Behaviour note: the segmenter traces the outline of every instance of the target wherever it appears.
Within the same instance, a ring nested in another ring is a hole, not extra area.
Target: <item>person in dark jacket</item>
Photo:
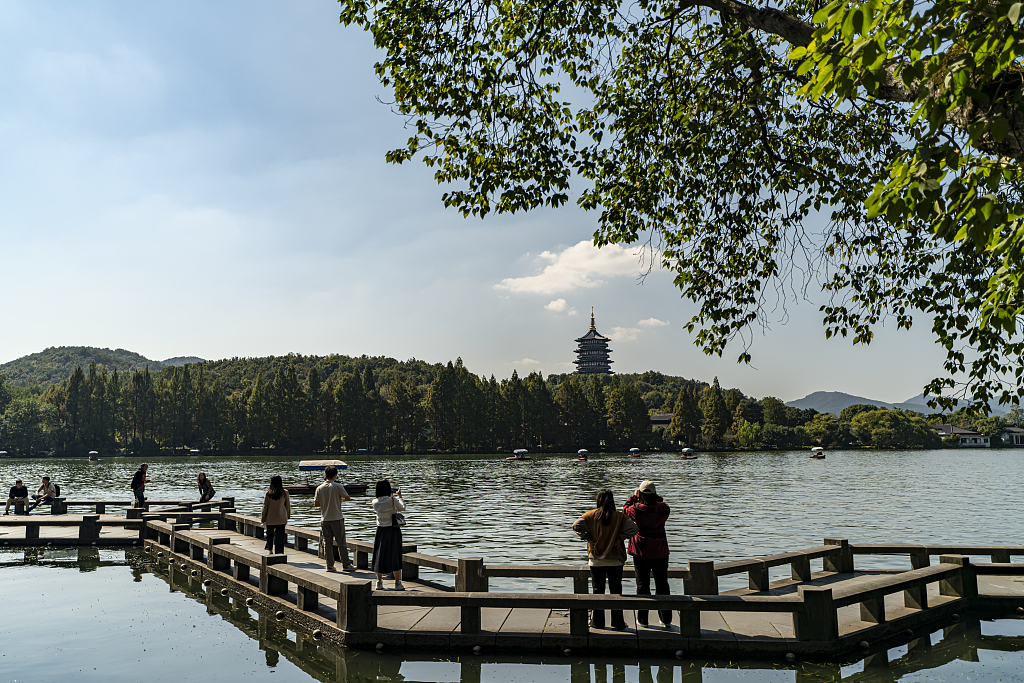
[[[146,476],[148,469],[148,464],[143,463],[135,474],[131,483],[131,489],[132,489],[139,507],[145,508],[145,484],[150,481]]]
[[[665,525],[670,513],[669,507],[657,493],[655,484],[649,480],[641,483],[632,496],[628,499],[623,508],[623,513],[637,524],[639,532],[629,539],[627,551],[632,557],[635,570],[638,595],[651,595],[650,580],[653,573],[656,595],[670,595],[670,589],[667,576],[669,552],[665,529]],[[658,611],[662,625],[667,628],[671,625],[672,611]],[[648,611],[638,611],[636,617],[639,626],[648,626]]]
[[[9,515],[11,505],[15,504],[17,512],[17,505],[28,505],[29,494],[28,489],[23,483],[21,479],[17,479],[14,488],[13,486],[10,490],[4,515]]]
[[[206,474],[201,472],[197,478],[198,489],[201,495],[199,503],[206,503],[213,499],[216,492]]]

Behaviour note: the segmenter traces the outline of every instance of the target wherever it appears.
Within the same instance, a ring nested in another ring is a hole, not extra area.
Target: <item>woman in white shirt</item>
[[[394,590],[398,591],[405,590],[401,581],[402,567],[402,536],[400,527],[394,524],[394,516],[407,508],[402,500],[400,487],[393,495],[389,480],[381,480],[376,483],[375,496],[372,505],[377,517],[377,527],[374,544],[372,567],[377,576],[376,590],[384,590],[383,577],[384,573],[393,573],[395,584]]]

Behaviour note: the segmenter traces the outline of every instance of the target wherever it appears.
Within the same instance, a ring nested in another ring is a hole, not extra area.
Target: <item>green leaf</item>
[[[1019,2],[1012,4],[1007,14],[1007,18],[1010,23],[1014,25],[1018,23],[1022,7],[1022,3]]]

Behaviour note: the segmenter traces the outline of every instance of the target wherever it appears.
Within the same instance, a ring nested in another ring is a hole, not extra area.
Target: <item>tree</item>
[[[635,385],[622,383],[609,391],[606,406],[608,417],[608,427],[616,441],[621,445],[632,444],[639,446],[645,445],[651,432],[650,419],[647,407]]]
[[[689,324],[704,351],[721,355],[729,342],[767,321],[774,294],[791,285],[809,243],[817,254],[804,283],[823,280],[825,336],[851,337],[854,343],[870,343],[875,326],[890,317],[901,329],[913,325],[915,310],[933,319],[936,339],[947,350],[946,375],[928,385],[933,396],[965,376],[962,392],[979,401],[990,395],[1024,395],[1024,385],[1011,376],[1024,350],[1016,330],[1024,305],[1024,230],[1017,230],[1024,215],[1024,118],[1019,54],[1024,54],[1019,4],[833,2],[828,5],[787,1],[778,9],[731,0],[643,3],[624,11],[599,3],[516,0],[510,3],[342,0],[341,21],[370,31],[383,55],[375,71],[393,91],[395,112],[409,119],[415,134],[386,158],[398,164],[420,155],[446,187],[443,202],[473,216],[566,204],[576,182],[579,206],[599,212],[596,245],[664,243],[659,262],[675,273],[675,285],[699,307]],[[971,346],[980,361],[966,364],[960,346]],[[738,359],[751,360],[746,342]]]
[[[684,440],[688,446],[693,446],[701,430],[702,416],[689,388],[685,386],[680,389],[676,399],[670,427],[672,438],[678,440]]]
[[[716,376],[711,386],[705,388],[702,392],[699,407],[703,417],[701,425],[701,433],[706,443],[718,443],[722,438],[731,425],[731,417],[727,410],[722,391]]]
[[[877,406],[864,404],[855,404],[842,409],[839,415],[839,421],[846,423],[851,423],[856,416],[861,413],[879,410]]]
[[[582,442],[582,436],[587,428],[592,423],[591,411],[578,376],[574,374],[567,380],[561,383],[554,399],[558,409],[559,420],[563,433],[565,443],[578,447]]]
[[[782,426],[788,426],[788,417],[785,404],[779,399],[775,397],[765,397],[759,402],[762,411],[764,424],[772,424]]]

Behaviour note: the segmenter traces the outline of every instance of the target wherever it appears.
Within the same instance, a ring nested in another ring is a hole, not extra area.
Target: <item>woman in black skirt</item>
[[[376,590],[384,590],[383,577],[384,573],[393,573],[395,584],[394,590],[399,591],[405,590],[401,581],[402,567],[401,549],[402,545],[401,529],[393,523],[393,515],[402,513],[406,508],[401,496],[400,487],[393,495],[389,480],[381,480],[376,483],[375,496],[372,504],[377,517],[377,527],[374,544],[372,567],[377,576]]]

